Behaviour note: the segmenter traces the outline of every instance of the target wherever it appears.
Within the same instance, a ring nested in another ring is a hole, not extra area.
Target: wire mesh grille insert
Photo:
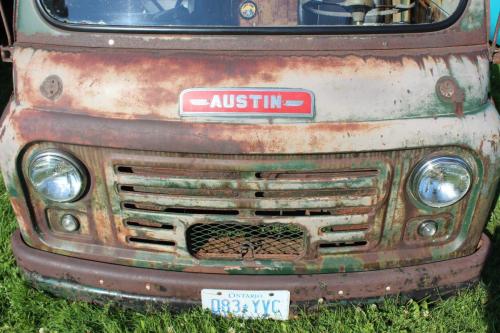
[[[292,259],[297,258],[303,255],[305,251],[305,233],[303,229],[297,225],[287,224],[270,224],[252,225],[230,224],[195,224],[187,230],[187,237],[188,249],[193,256],[200,259],[239,259],[243,260],[264,259]]]

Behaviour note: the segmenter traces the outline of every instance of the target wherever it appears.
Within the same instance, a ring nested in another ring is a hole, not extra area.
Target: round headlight
[[[44,152],[34,157],[29,165],[28,173],[29,179],[35,190],[47,199],[57,202],[69,202],[77,200],[84,192],[86,185],[86,178],[83,166],[76,160],[70,156],[59,152]]]
[[[462,159],[458,157],[436,157],[418,165],[413,174],[411,180],[411,189],[415,197],[423,203],[429,206],[438,208],[451,205],[462,199],[467,193],[471,185],[472,177],[469,165]]]

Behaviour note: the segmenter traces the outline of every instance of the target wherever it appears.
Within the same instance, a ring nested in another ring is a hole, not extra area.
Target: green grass
[[[386,332],[500,332],[500,201],[498,201],[488,226],[494,245],[493,252],[483,275],[483,282],[476,288],[462,292],[457,296],[446,300],[433,303],[412,301],[401,304],[391,300],[379,305],[355,306],[336,306],[311,314],[303,314],[287,322],[275,322],[267,320],[252,321],[218,318],[199,310],[173,315],[166,311],[150,314],[143,314],[131,311],[125,311],[111,307],[100,307],[83,303],[58,299],[32,289],[23,283],[12,256],[9,237],[15,229],[15,217],[9,204],[3,185],[0,181],[0,332],[191,332]],[[10,87],[5,78],[7,69],[0,67],[0,106],[5,99]],[[494,89],[500,102],[500,71],[497,66],[494,71]]]

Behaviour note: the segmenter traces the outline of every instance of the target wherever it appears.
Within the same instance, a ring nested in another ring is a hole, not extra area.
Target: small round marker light
[[[80,226],[80,224],[77,218],[72,215],[67,214],[62,217],[61,221],[61,225],[64,230],[68,232],[75,232],[79,230]]]
[[[438,227],[436,222],[431,220],[429,220],[421,223],[418,228],[418,232],[420,236],[425,237],[433,237],[437,232]]]

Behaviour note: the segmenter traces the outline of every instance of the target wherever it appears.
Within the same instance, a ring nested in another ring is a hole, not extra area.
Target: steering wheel
[[[189,20],[190,16],[189,12],[183,5],[182,7],[183,0],[177,0],[174,8],[166,10],[164,8],[157,0],[152,0],[155,5],[160,11],[153,15],[153,20],[160,23],[164,22],[168,22],[170,24],[180,24],[184,25],[189,24]]]
[[[389,7],[385,6],[383,7],[387,9],[380,10],[380,8],[375,5],[374,0],[312,0],[302,4],[303,10],[316,15],[323,16],[345,18],[352,18],[354,24],[359,25],[363,24],[366,17],[391,15],[400,13],[414,7],[415,3],[413,2],[407,5],[401,4]],[[331,9],[333,10],[319,9],[321,5],[334,7]]]

